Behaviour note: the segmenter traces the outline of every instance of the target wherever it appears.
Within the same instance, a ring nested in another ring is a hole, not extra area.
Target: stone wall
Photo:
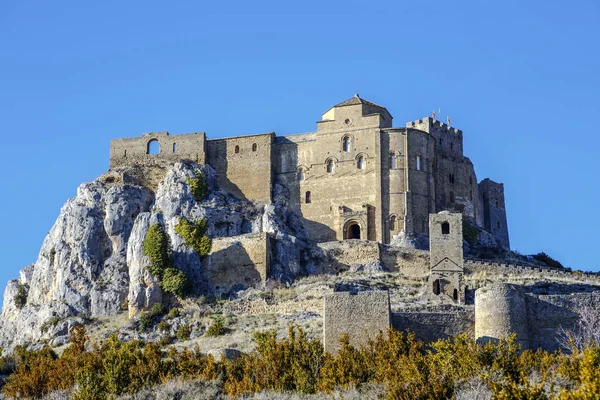
[[[257,287],[263,284],[268,277],[270,268],[270,242],[268,233],[254,233],[231,237],[213,238],[211,253],[206,257],[205,272],[209,286],[213,289],[216,294],[226,293],[235,288]]]
[[[207,162],[216,170],[219,186],[240,199],[269,203],[271,201],[273,156],[272,151],[273,133],[253,135],[222,139],[212,139],[207,141]]]
[[[110,141],[110,168],[115,168],[121,166],[137,164],[146,165],[152,164],[157,159],[174,161],[189,160],[201,164],[205,163],[205,132],[175,135],[171,135],[165,131],[159,132],[145,133],[141,137],[114,139]],[[157,141],[159,145],[159,154],[149,154],[149,146],[152,141]]]
[[[345,332],[349,335],[350,343],[355,346],[366,344],[369,338],[374,339],[381,332],[385,333],[390,326],[390,310],[389,295],[387,291],[367,291],[354,294],[347,292],[340,292],[327,295],[324,300],[324,328],[323,339],[325,351],[335,352],[340,348],[339,341]]]
[[[466,332],[474,332],[475,313],[473,307],[449,307],[446,309],[418,312],[398,312],[392,313],[392,325],[396,330],[403,331],[408,329],[415,334],[417,338],[422,340],[427,343],[433,342],[439,339],[443,339],[457,335]]]
[[[504,185],[493,181],[487,178],[478,184],[483,210],[484,229],[492,234],[503,248],[510,249],[504,194]]]

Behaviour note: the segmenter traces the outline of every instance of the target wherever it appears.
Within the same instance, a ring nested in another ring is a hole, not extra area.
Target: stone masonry
[[[463,135],[461,131],[428,117],[397,128],[392,127],[392,117],[386,108],[355,96],[331,108],[323,114],[315,132],[281,136],[271,133],[208,140],[203,132],[175,135],[164,132],[148,133],[136,138],[113,139],[110,146],[110,168],[134,165],[153,165],[159,160],[174,161],[187,160],[209,164],[216,170],[219,186],[240,198],[264,203],[271,203],[274,184],[282,184],[290,192],[290,208],[300,216],[312,240],[319,242],[348,239],[371,240],[386,244],[391,242],[393,237],[428,233],[429,216],[444,210],[459,212],[493,234],[504,248],[509,247],[503,186],[488,179],[478,183],[472,163],[463,153]]]

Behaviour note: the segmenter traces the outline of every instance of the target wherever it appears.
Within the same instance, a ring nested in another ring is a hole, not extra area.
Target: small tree
[[[207,228],[207,222],[205,218],[195,221],[190,221],[180,218],[175,228],[176,233],[183,238],[185,244],[191,247],[202,257],[204,257],[210,253],[212,246],[212,241],[209,237],[205,235]]]
[[[14,302],[16,306],[16,307],[20,309],[24,307],[27,301],[28,295],[28,291],[29,287],[25,284],[20,284],[20,282],[16,293],[14,297]]]
[[[157,278],[161,279],[165,269],[171,267],[171,256],[172,250],[169,237],[164,230],[161,224],[157,223],[149,228],[144,240],[143,247],[144,254],[149,258],[151,265],[149,268],[150,272]]]

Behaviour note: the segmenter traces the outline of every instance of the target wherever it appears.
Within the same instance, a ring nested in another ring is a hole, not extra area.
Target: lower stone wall
[[[323,339],[325,351],[333,353],[340,349],[340,340],[344,334],[348,333],[351,345],[358,346],[367,343],[370,338],[374,339],[380,331],[385,333],[390,325],[390,308],[389,295],[387,291],[366,291],[353,294],[349,292],[339,292],[327,295],[324,300],[324,328]]]
[[[267,279],[270,268],[270,257],[269,238],[267,233],[254,233],[232,237],[213,238],[212,249],[206,260],[206,269],[205,273],[209,285],[216,294],[226,293],[235,288],[257,287],[263,284]]]
[[[398,312],[392,314],[392,325],[394,329],[401,331],[409,330],[414,333],[417,338],[422,340],[427,343],[457,335],[465,332],[472,333],[474,329],[475,315],[473,307],[452,307],[446,310],[418,312]]]
[[[382,266],[384,270],[399,273],[405,276],[414,277],[427,277],[429,273],[429,252],[421,250],[384,245],[374,241],[355,240],[325,242],[316,244],[323,253],[323,260],[318,264],[323,273],[336,273],[348,270],[359,265],[378,264]]]
[[[560,345],[557,339],[561,330],[572,330],[576,325],[580,317],[579,314],[582,308],[587,307],[591,307],[597,311],[600,310],[600,292],[592,293],[579,293],[564,295],[550,295],[526,296],[528,323],[530,339],[530,345],[532,349],[543,348],[552,351],[558,349]]]

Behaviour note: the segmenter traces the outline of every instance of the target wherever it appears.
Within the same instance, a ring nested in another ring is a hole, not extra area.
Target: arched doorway
[[[361,228],[359,223],[355,221],[351,221],[346,225],[345,232],[345,239],[361,239]]]

